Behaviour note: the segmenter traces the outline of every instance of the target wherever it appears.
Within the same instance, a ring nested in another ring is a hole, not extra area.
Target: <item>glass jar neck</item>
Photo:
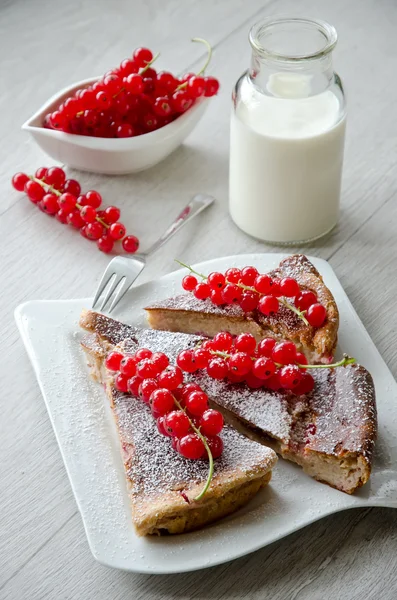
[[[281,97],[305,97],[321,93],[328,88],[333,77],[332,51],[336,44],[337,38],[335,29],[325,22],[302,19],[271,18],[254,25],[250,32],[250,42],[253,50],[249,75],[253,83],[263,94]]]

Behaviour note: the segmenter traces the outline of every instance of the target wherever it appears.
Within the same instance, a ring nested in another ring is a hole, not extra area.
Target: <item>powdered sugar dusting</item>
[[[156,302],[148,307],[149,309],[158,308],[163,308],[171,310],[181,310],[226,316],[231,316],[245,318],[245,314],[238,304],[218,306],[212,303],[211,299],[201,300],[198,299],[191,293],[180,294],[180,295]]]

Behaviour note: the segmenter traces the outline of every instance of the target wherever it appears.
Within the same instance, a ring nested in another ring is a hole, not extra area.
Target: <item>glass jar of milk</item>
[[[249,38],[252,49],[251,69],[240,77],[234,89],[230,146],[230,211],[232,219],[242,230],[252,236],[272,243],[285,244],[314,240],[328,233],[337,223],[339,208],[344,145],[346,108],[342,84],[332,65],[332,53],[337,41],[336,30],[330,25],[321,21],[297,18],[270,18],[257,24],[251,29]]]

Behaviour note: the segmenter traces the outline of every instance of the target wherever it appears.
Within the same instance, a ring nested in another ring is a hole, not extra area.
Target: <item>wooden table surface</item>
[[[204,51],[188,40],[196,35],[207,38],[215,47],[212,72],[221,79],[221,92],[185,145],[157,167],[137,175],[109,177],[73,172],[87,188],[99,189],[108,203],[118,203],[130,230],[138,235],[145,247],[153,241],[193,193],[206,190],[217,198],[216,206],[180,234],[151,261],[141,280],[146,280],[175,269],[173,257],[177,255],[192,263],[222,255],[250,252],[276,252],[280,249],[256,242],[237,230],[228,217],[228,126],[232,85],[249,64],[248,29],[257,19],[280,12],[325,18],[336,26],[340,37],[334,63],[347,86],[349,109],[342,210],[338,227],[328,238],[298,249],[329,260],[370,334],[393,373],[397,374],[396,316],[397,274],[396,116],[397,4],[392,0],[302,0],[298,3],[291,0],[161,0],[62,0],[3,0],[0,5],[1,153],[0,159],[1,329],[0,345],[2,393],[0,494],[1,500],[0,597],[6,599],[163,599],[268,598],[273,600],[396,599],[397,591],[396,553],[397,549],[397,512],[391,509],[356,510],[329,517],[245,558],[200,572],[168,576],[147,576],[108,570],[93,559],[40,392],[13,319],[13,309],[24,300],[89,296],[109,259],[75,232],[45,216],[10,187],[10,176],[20,170],[32,173],[38,166],[52,164],[19,126],[51,95],[69,83],[96,75],[116,65],[138,45],[146,45],[163,53],[158,66],[180,72],[200,67]]]

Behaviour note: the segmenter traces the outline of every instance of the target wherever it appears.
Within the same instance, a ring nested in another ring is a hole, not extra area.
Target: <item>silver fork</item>
[[[111,260],[103,275],[99,284],[93,301],[92,308],[96,306],[103,293],[105,293],[99,310],[103,311],[110,300],[112,299],[108,313],[112,312],[117,305],[130,288],[133,283],[144,268],[148,257],[156,251],[162,246],[178,231],[188,222],[213,203],[214,197],[204,194],[197,194],[193,198],[164,233],[145,253],[137,254],[130,258],[122,257],[116,257]]]

